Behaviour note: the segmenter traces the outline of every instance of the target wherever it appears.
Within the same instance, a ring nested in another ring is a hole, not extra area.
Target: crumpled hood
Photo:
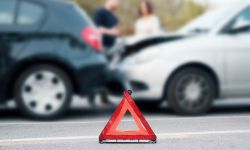
[[[171,34],[167,35],[161,36],[156,37],[148,38],[141,41],[135,43],[131,45],[127,45],[125,49],[125,51],[122,55],[122,59],[124,59],[129,56],[134,55],[148,48],[148,47],[157,46],[161,44],[165,44],[171,42],[182,40],[187,38],[192,37],[191,35]]]

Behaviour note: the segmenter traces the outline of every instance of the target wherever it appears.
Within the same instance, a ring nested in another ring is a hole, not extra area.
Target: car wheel
[[[216,94],[216,87],[215,82],[209,73],[204,70],[197,68],[186,68],[176,73],[171,80],[169,85],[167,89],[167,97],[169,105],[174,111],[180,114],[185,115],[198,115],[207,112],[211,107],[211,106]]]
[[[22,113],[29,117],[36,119],[53,119],[63,114],[68,108],[70,104],[72,97],[72,85],[69,79],[65,73],[61,70],[56,67],[48,65],[38,65],[31,67],[24,71],[20,76],[17,81],[14,92],[15,97],[18,107]]]

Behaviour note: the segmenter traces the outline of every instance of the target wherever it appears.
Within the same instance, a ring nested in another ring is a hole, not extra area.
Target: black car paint
[[[85,43],[81,36],[82,29],[87,26],[92,26],[88,19],[81,15],[74,9],[75,5],[65,1],[47,0],[17,0],[19,6],[23,1],[36,4],[44,8],[44,16],[35,24],[31,26],[19,26],[15,24],[8,26],[0,26],[0,86],[0,101],[2,102],[13,97],[13,89],[15,85],[15,82],[21,73],[27,68],[34,65],[43,63],[53,65],[58,67],[67,73],[73,84],[75,93],[83,95],[89,94],[94,89],[104,84],[106,73],[107,60],[103,54],[97,52],[91,47]]]

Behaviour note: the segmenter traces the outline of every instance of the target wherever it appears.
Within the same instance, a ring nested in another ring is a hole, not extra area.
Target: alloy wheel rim
[[[176,89],[175,95],[177,99],[178,102],[182,108],[184,108],[188,110],[199,109],[203,107],[206,103],[209,98],[209,85],[203,76],[194,74],[189,74],[191,75],[186,75],[181,78],[177,84]]]

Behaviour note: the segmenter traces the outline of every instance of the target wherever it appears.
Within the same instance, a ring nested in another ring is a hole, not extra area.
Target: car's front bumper
[[[151,100],[153,99],[158,100],[163,98],[163,92],[165,85],[167,77],[167,72],[166,66],[163,61],[159,60],[153,60],[151,61],[139,64],[130,65],[125,63],[120,66],[121,70],[123,70],[126,74],[127,78],[128,78],[132,88],[133,92],[133,96],[135,99],[142,100]]]

